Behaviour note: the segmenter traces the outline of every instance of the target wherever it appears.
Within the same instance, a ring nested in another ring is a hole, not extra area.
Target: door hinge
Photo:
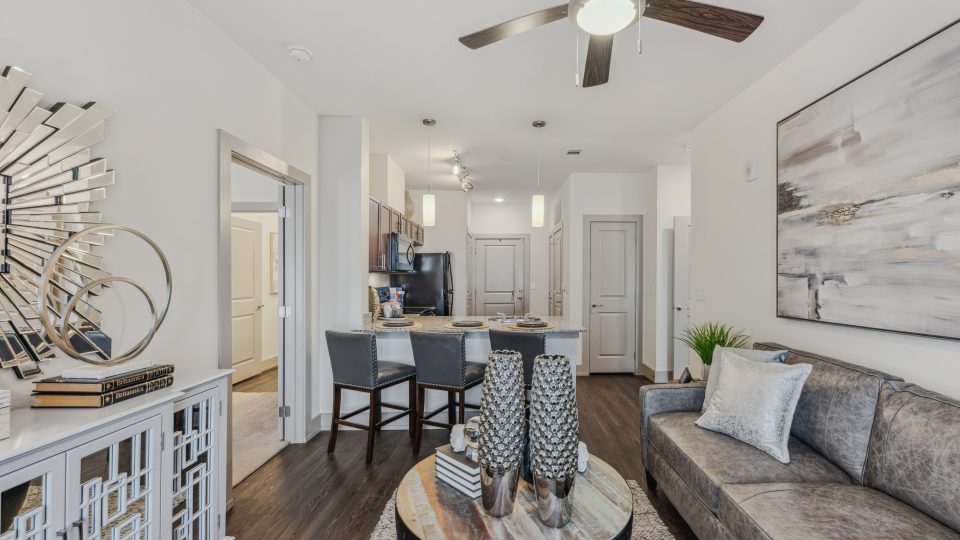
[[[161,432],[160,434],[161,450],[165,450],[165,432]]]
[[[291,208],[285,206],[281,206],[278,210],[278,214],[281,219],[293,218],[293,213]]]
[[[217,530],[220,530],[221,528],[221,516],[219,513],[217,516]]]
[[[223,416],[223,402],[221,399],[218,403],[219,412],[219,416]]]
[[[280,318],[287,318],[291,316],[292,314],[292,307],[288,306],[280,306],[278,310],[278,314]]]
[[[291,415],[291,407],[289,406],[280,406],[279,409],[279,417],[283,418],[290,417]]]

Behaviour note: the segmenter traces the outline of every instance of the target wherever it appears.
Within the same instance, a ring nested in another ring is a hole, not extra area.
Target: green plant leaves
[[[684,332],[682,336],[676,338],[696,352],[705,365],[711,365],[714,348],[718,346],[725,347],[742,348],[749,342],[750,337],[740,330],[736,329],[732,326],[717,322],[707,322],[689,326]]]

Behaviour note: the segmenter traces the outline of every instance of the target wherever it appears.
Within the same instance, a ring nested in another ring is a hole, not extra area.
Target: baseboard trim
[[[639,375],[644,377],[652,381],[656,382],[656,372],[651,368],[645,364],[641,364],[640,369]]]

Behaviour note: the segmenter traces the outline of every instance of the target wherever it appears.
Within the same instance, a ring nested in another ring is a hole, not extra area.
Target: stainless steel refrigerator
[[[441,253],[416,253],[414,263],[414,272],[405,274],[390,274],[390,285],[394,287],[402,287],[405,293],[404,300],[405,313],[420,313],[428,315],[449,316],[453,314],[453,302],[454,288],[452,272],[452,255],[449,251]]]

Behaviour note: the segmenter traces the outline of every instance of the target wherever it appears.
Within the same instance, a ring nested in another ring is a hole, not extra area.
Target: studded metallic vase
[[[490,353],[481,394],[481,415],[478,446],[481,468],[481,495],[485,512],[494,517],[501,517],[512,513],[517,491],[522,448],[526,424],[524,416],[524,388],[522,356],[518,353],[507,351],[495,351]]]
[[[537,357],[534,363],[530,412],[530,428],[531,462],[539,517],[542,523],[550,527],[562,527],[569,521],[572,511],[573,491],[577,466],[579,435],[578,413],[570,363],[566,356],[541,355]]]

